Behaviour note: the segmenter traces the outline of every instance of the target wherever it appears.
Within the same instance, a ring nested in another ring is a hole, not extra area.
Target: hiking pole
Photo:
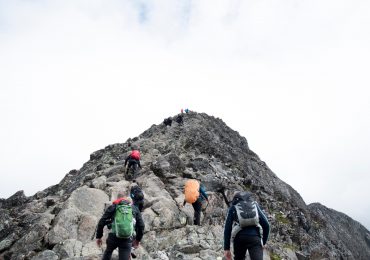
[[[222,195],[224,199],[226,204],[228,205],[226,206],[230,206],[230,202],[228,200],[226,195],[225,194],[224,189],[220,189],[219,191]]]
[[[94,240],[96,234],[97,228],[98,225],[97,225],[94,232],[91,237],[91,240]]]

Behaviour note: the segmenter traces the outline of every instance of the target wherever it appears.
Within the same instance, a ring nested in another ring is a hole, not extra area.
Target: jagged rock
[[[10,197],[2,202],[2,208],[10,208],[19,206],[23,204],[27,201],[27,197],[25,195],[23,190],[20,190]]]
[[[70,197],[66,202],[63,208],[56,218],[54,226],[46,236],[46,240],[48,244],[54,245],[68,239],[77,239],[83,242],[88,242],[101,215],[104,209],[104,203],[109,200],[108,196],[101,190],[83,187],[73,192]]]
[[[30,260],[58,260],[59,258],[59,257],[54,251],[48,250],[46,250],[38,254]]]
[[[28,199],[22,192],[18,192],[8,199],[0,199],[0,259],[57,259],[84,260],[101,259],[102,251],[91,238],[104,209],[116,199],[119,192],[128,195],[131,182],[124,180],[124,161],[132,147],[140,147],[142,156],[141,163],[142,167],[135,181],[142,187],[145,196],[143,216],[145,224],[145,232],[141,245],[136,251],[140,260],[156,259],[160,260],[187,259],[197,260],[214,259],[221,260],[223,255],[223,227],[227,211],[225,200],[231,201],[234,191],[243,190],[252,191],[268,218],[271,225],[270,239],[264,252],[264,260],[273,259],[347,259],[370,259],[370,232],[360,224],[347,216],[318,204],[306,205],[300,196],[292,187],[280,180],[254,152],[250,150],[246,139],[230,128],[220,119],[193,112],[184,115],[184,125],[174,124],[166,129],[163,124],[153,125],[138,137],[128,139],[126,143],[110,145],[91,154],[90,159],[78,170],[72,170],[57,184],[37,193]],[[209,203],[201,218],[202,227],[193,226],[193,209],[191,205],[181,206],[184,200],[183,189],[187,178],[201,179],[209,194]],[[105,227],[103,241],[103,246],[109,231]],[[112,259],[118,259],[116,251]]]
[[[68,239],[59,243],[54,246],[53,251],[62,259],[68,258],[81,256],[82,246],[83,248],[83,244],[82,242],[75,239]]]
[[[107,179],[105,176],[102,176],[97,178],[92,181],[92,188],[100,189],[103,190],[105,188]]]

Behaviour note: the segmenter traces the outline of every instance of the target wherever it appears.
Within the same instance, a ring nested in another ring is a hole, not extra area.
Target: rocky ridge
[[[139,136],[128,140],[124,143],[110,145],[91,154],[90,159],[81,169],[71,171],[57,184],[37,193],[33,196],[27,198],[21,190],[7,199],[0,199],[0,259],[31,259],[35,260],[50,259],[101,259],[102,251],[92,239],[96,224],[103,212],[105,206],[111,202],[119,191],[127,191],[131,183],[123,178],[124,160],[132,145],[140,147],[143,167],[136,181],[144,189],[145,201],[143,216],[146,226],[144,238],[138,251],[139,259],[222,259],[223,224],[226,216],[227,207],[219,190],[224,189],[229,200],[235,190],[248,190],[254,193],[257,200],[266,213],[271,225],[271,233],[265,252],[265,259],[370,259],[370,232],[356,221],[341,213],[316,203],[307,205],[296,191],[286,183],[280,180],[256,154],[250,150],[246,139],[230,128],[220,119],[204,114],[192,112],[184,116],[184,125],[180,126],[175,122],[170,128],[162,124],[152,126]],[[210,201],[206,211],[202,218],[202,227],[192,226],[193,208],[189,205],[183,208],[179,206],[183,200],[183,186],[186,178],[200,178],[205,185],[210,195]]]

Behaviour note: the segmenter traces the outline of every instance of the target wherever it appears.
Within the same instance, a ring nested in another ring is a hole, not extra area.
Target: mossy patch
[[[279,255],[275,253],[271,253],[270,255],[270,259],[273,260],[281,260],[282,259]]]
[[[279,223],[286,224],[290,224],[290,221],[280,212],[279,212],[275,214],[276,219]]]

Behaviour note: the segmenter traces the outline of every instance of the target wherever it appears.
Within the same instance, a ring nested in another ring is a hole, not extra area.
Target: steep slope
[[[153,126],[139,136],[124,143],[111,145],[90,155],[90,160],[79,170],[71,170],[60,183],[29,197],[20,192],[5,200],[1,200],[0,217],[0,251],[3,259],[100,259],[102,252],[91,239],[97,222],[103,212],[104,204],[109,204],[119,191],[127,191],[130,183],[123,178],[124,167],[123,162],[132,144],[141,148],[143,168],[136,179],[145,192],[145,202],[143,216],[146,226],[143,242],[138,254],[141,259],[216,259],[222,256],[223,223],[225,219],[227,207],[219,190],[223,189],[230,200],[235,190],[251,190],[269,218],[272,230],[265,253],[266,259],[370,259],[370,233],[362,225],[343,214],[326,208],[318,204],[307,205],[294,189],[279,179],[255,153],[250,150],[246,139],[230,129],[222,120],[203,114],[192,113],[184,115],[184,126],[174,124],[169,128],[162,124]],[[202,219],[202,228],[191,225],[193,210],[188,204],[184,209],[179,206],[183,200],[183,187],[186,178],[200,178],[210,193],[210,203]]]

